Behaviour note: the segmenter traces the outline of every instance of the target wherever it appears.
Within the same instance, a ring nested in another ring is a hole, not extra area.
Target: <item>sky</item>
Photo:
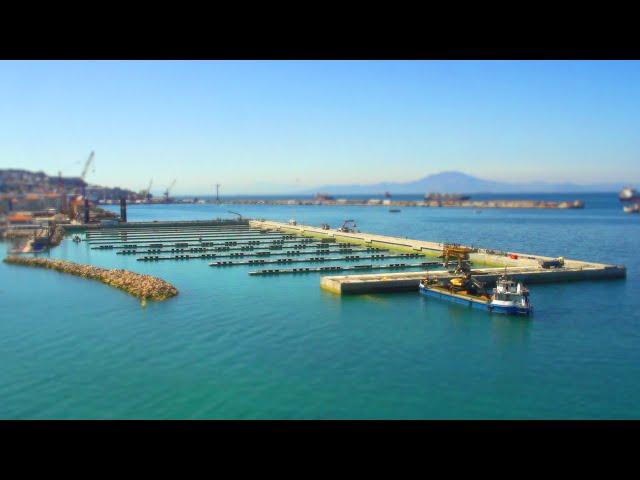
[[[218,182],[223,193],[274,193],[307,189],[322,185],[412,181],[437,172],[455,170],[487,179],[518,182],[533,181],[570,182],[583,184],[609,182],[640,183],[640,61],[0,61],[0,168],[22,168],[78,177],[90,152],[95,150],[95,167],[87,176],[88,183],[142,190],[153,179],[152,192],[158,194],[175,179],[173,194],[213,194]]]

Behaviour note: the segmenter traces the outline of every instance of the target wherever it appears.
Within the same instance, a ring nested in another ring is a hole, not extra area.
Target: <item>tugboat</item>
[[[504,275],[497,280],[495,288],[491,294],[487,292],[483,284],[468,274],[462,277],[455,277],[445,281],[445,285],[436,279],[426,279],[421,281],[419,288],[421,294],[461,304],[495,313],[518,315],[529,315],[533,310],[529,300],[529,291],[521,282],[517,282]]]
[[[498,313],[524,315],[528,315],[532,312],[533,308],[530,303],[529,298],[529,292],[523,283],[515,281],[504,275],[497,281],[496,287],[492,296],[489,306],[490,311]]]

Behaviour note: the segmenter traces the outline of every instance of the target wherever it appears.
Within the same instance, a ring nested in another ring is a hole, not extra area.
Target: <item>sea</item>
[[[531,297],[535,310],[530,318],[497,315],[425,297],[415,292],[375,294],[342,297],[320,290],[320,273],[263,277],[249,276],[250,266],[211,268],[206,260],[136,262],[135,257],[90,249],[86,241],[76,244],[68,238],[46,256],[154,275],[173,283],[181,293],[170,301],[141,303],[138,298],[100,283],[48,270],[0,264],[0,419],[625,419],[640,418],[640,215],[625,214],[615,193],[599,194],[491,195],[503,199],[585,200],[586,208],[573,210],[430,208],[406,207],[396,214],[381,206],[292,206],[204,204],[129,205],[129,221],[182,220],[245,217],[337,226],[351,218],[361,231],[442,242],[457,242],[488,248],[627,265],[627,279],[531,285]],[[0,256],[5,256],[11,244],[0,242]]]

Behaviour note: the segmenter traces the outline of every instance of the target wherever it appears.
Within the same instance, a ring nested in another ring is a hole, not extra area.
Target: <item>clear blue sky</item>
[[[486,178],[508,181],[638,182],[640,178],[640,62],[423,61],[302,61],[54,62],[5,62],[0,62],[0,168],[17,167],[78,176],[91,149],[96,151],[96,166],[87,181],[142,190],[153,176],[156,193],[176,178],[175,194],[211,193],[218,181],[226,193],[274,192],[280,189],[300,189],[323,184],[413,180],[439,171],[456,170]]]

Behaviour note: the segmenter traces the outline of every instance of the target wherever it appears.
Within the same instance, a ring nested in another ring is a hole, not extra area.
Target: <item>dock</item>
[[[546,269],[540,266],[540,260],[554,260],[550,257],[517,252],[506,252],[482,248],[467,247],[473,250],[468,256],[473,265],[485,265],[489,268],[474,268],[471,273],[483,281],[490,283],[506,272],[518,280],[533,284],[542,283],[626,278],[626,268],[622,265],[614,265],[570,259],[565,259],[563,268]],[[249,222],[252,227],[319,238],[327,238],[342,242],[346,242],[373,247],[385,247],[391,250],[418,252],[426,256],[439,257],[444,247],[443,243],[357,232],[347,232],[304,225],[296,225],[270,221],[257,221],[253,220]],[[420,280],[428,276],[444,278],[449,278],[455,276],[447,270],[377,274],[330,276],[321,278],[321,288],[337,294],[354,294],[417,290]]]
[[[259,267],[246,273],[255,277],[267,277],[279,275],[334,274],[321,277],[320,288],[340,295],[417,290],[420,281],[428,276],[445,279],[455,275],[443,267],[445,246],[451,251],[452,246],[436,242],[360,232],[352,228],[343,230],[265,220],[244,219],[226,220],[217,219],[208,221],[146,222],[131,222],[114,225],[92,226],[84,230],[84,240],[90,249],[135,257],[138,262],[174,261],[182,264],[186,260],[205,263],[217,271],[223,271],[230,267]],[[626,278],[626,268],[622,265],[613,265],[564,258],[560,265],[550,257],[518,252],[508,252],[476,247],[459,245],[455,249],[466,252],[471,266],[471,274],[479,280],[491,284],[505,272],[518,280],[533,284],[539,283]],[[394,261],[389,263],[393,259],[416,259],[415,262]],[[386,270],[389,272],[365,273],[376,270]],[[338,275],[342,272],[355,274]]]

